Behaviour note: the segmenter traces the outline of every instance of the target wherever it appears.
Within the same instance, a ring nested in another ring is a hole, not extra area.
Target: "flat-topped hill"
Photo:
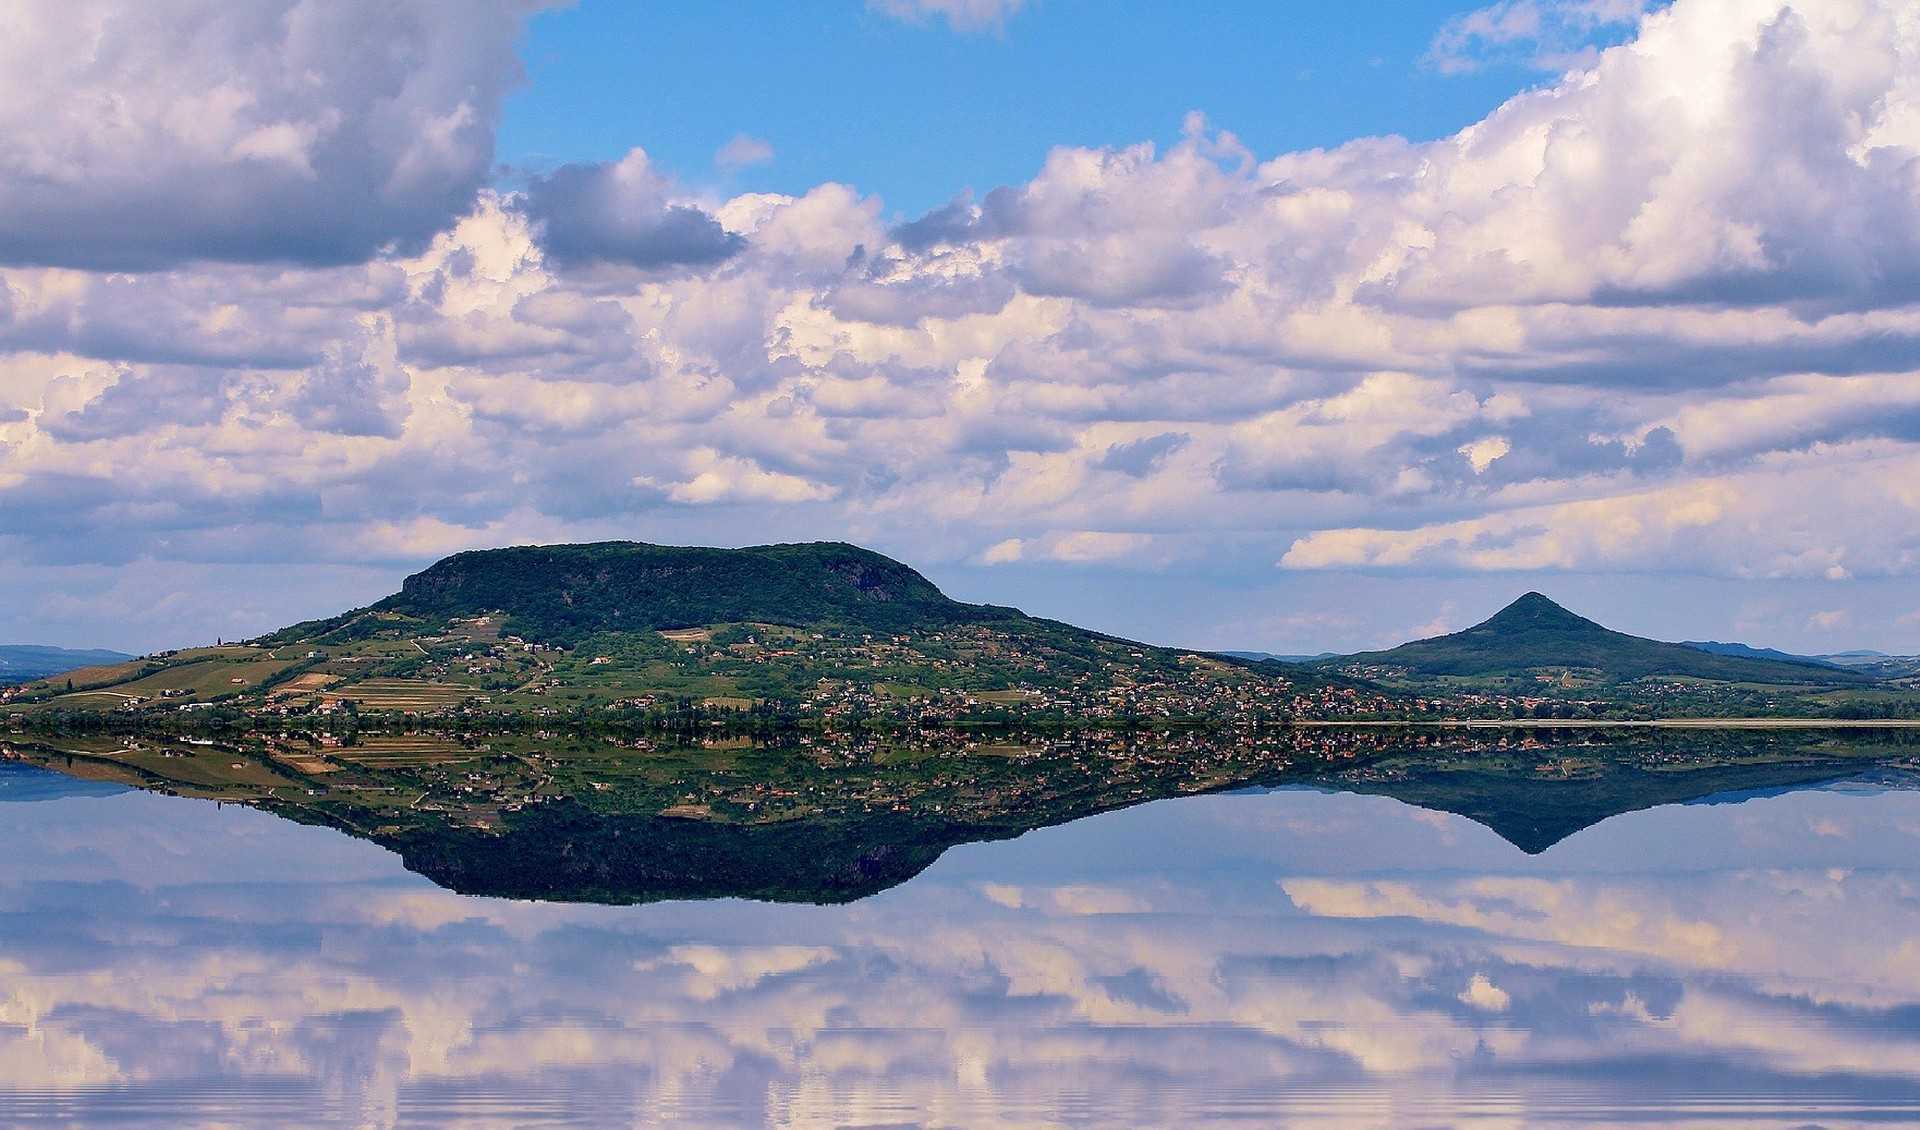
[[[829,624],[877,632],[1021,618],[1017,610],[954,601],[911,567],[869,550],[838,542],[766,545],[736,549],[667,546],[633,542],[606,542],[574,545],[530,546],[462,552],[405,579],[400,591],[368,609],[434,621],[504,613],[506,632],[547,642],[570,642],[598,632],[650,631],[742,622],[795,626]],[[266,640],[310,638],[327,630],[325,621],[297,625]],[[344,625],[357,612],[333,620]]]
[[[835,542],[780,544],[732,549],[669,546],[630,542],[518,547],[456,554],[405,580],[401,591],[375,607],[425,617],[506,612],[509,625],[563,638],[599,631],[672,629],[724,622],[758,622],[798,626],[829,623],[880,631],[1017,616],[1015,610],[966,604],[950,599],[920,573],[900,562],[858,546]]]
[[[364,608],[289,627],[222,654],[140,673],[140,684],[75,686],[73,704],[145,709],[229,702],[278,710],[327,709],[410,712],[614,711],[657,719],[682,718],[691,710],[752,711],[824,723],[885,717],[898,720],[1157,722],[1372,714],[1392,707],[1391,695],[1333,674],[1133,642],[1003,607],[954,601],[914,569],[878,553],[840,542],[714,548],[607,542],[581,545],[527,546],[455,554],[405,579],[398,592]],[[30,706],[61,704],[60,687],[35,686]]]
[[[1787,684],[1827,683],[1848,684],[1863,681],[1857,675],[1821,664],[1720,654],[1617,632],[1571,612],[1540,593],[1530,591],[1487,620],[1459,632],[1404,644],[1388,650],[1334,657],[1319,662],[1331,667],[1374,666],[1401,669],[1412,675],[1478,677],[1522,676],[1544,669],[1567,669],[1594,672],[1605,681],[1624,682],[1651,676],[1676,676],[1732,682]]]

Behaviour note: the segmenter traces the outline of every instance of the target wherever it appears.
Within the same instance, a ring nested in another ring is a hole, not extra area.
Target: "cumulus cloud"
[[[1483,973],[1475,973],[1464,990],[1456,998],[1473,1009],[1486,1012],[1506,1012],[1511,1004],[1511,995],[1496,985]]]
[[[994,544],[982,552],[980,559],[983,564],[991,565],[1008,564],[1020,561],[1025,556],[1026,544],[1025,539],[1015,538],[1008,538]]]
[[[1099,464],[1103,468],[1115,470],[1137,477],[1147,475],[1162,464],[1167,457],[1188,445],[1192,438],[1185,433],[1167,432],[1134,440],[1114,443],[1108,447]]]
[[[383,327],[369,327],[368,337],[356,348],[343,345],[306,372],[296,395],[289,400],[288,409],[303,426],[318,431],[360,436],[398,437],[407,408],[403,397],[411,382],[397,364],[391,336],[380,332]]]
[[[1515,507],[1463,520],[1418,525],[1408,529],[1350,528],[1320,530],[1294,541],[1279,563],[1291,569],[1428,567],[1485,570],[1654,570],[1679,567],[1732,577],[1841,579],[1861,574],[1908,575],[1920,559],[1920,539],[1912,531],[1920,510],[1920,494],[1906,484],[1920,469],[1920,451],[1874,457],[1827,460],[1823,454],[1777,461],[1766,469],[1682,481],[1652,489]],[[1818,524],[1820,537],[1805,536]]]
[[[1915,121],[1901,106],[1914,98],[1914,34],[1893,5],[1753,3],[1727,7],[1684,3],[1647,17],[1633,45],[1604,53],[1591,70],[1510,102],[1477,125],[1422,154],[1419,182],[1401,197],[1422,226],[1373,289],[1379,300],[1431,304],[1574,301],[1638,304],[1661,302],[1865,304],[1912,301],[1920,274],[1920,236],[1916,236]],[[1884,241],[1862,237],[1881,223],[1894,235]]]
[[[1138,554],[1152,544],[1152,535],[1137,533],[1102,531],[1072,531],[1047,538],[1046,553],[1054,560],[1068,562],[1091,562],[1118,559]]]
[[[568,164],[550,174],[532,179],[521,205],[538,228],[540,243],[549,256],[562,263],[618,263],[647,269],[714,264],[731,256],[744,244],[741,236],[725,229],[713,215],[694,204],[676,199],[671,180],[657,171],[643,150],[635,149],[615,164]]]
[[[678,502],[699,505],[727,502],[756,502],[789,503],[819,501],[831,498],[835,492],[831,486],[810,481],[800,476],[766,469],[750,459],[723,455],[711,449],[701,448],[692,452],[688,460],[689,479],[667,485],[667,496]],[[637,485],[653,485],[649,478],[636,478]]]
[[[928,563],[1154,568],[1203,556],[1241,569],[1466,571],[1613,570],[1752,578],[1908,577],[1917,573],[1920,443],[1920,27],[1892,0],[1682,0],[1639,17],[1633,41],[1507,103],[1460,134],[1423,143],[1382,137],[1264,158],[1195,115],[1174,144],[1054,149],[1031,177],[900,222],[855,185],[714,197],[692,191],[637,148],[618,161],[563,166],[514,191],[465,185],[409,234],[367,201],[300,210],[258,169],[222,177],[335,252],[228,253],[222,240],[259,219],[246,207],[201,207],[196,178],[263,157],[168,155],[136,192],[95,186],[64,197],[115,217],[74,237],[171,216],[201,254],[175,255],[161,236],[124,243],[140,273],[83,269],[108,260],[0,264],[0,511],[10,552],[48,559],[253,561],[302,556],[396,560],[496,539],[644,536],[703,542],[846,536]],[[378,138],[375,90],[398,90],[412,122],[460,88],[483,127],[509,83],[520,9],[488,10],[413,58],[431,74],[385,83],[360,59],[366,89],[282,91],[260,63],[328,42],[335,16],[279,5],[284,20],[194,8],[186,24],[219,32],[192,50],[239,58],[236,120],[334,121],[341,137]],[[139,141],[165,105],[198,106],[159,85],[128,121]],[[91,78],[42,60],[34,73],[86,95]],[[324,188],[344,174],[318,146],[312,168]],[[418,5],[381,19],[453,19]]]
[[[140,368],[122,365],[108,371],[65,375],[49,385],[44,403],[72,405],[43,414],[40,427],[58,441],[76,442],[138,436],[163,427],[204,425],[218,421],[227,407],[230,382],[219,371],[175,366]],[[100,391],[89,396],[79,390],[96,386]]]
[[[941,264],[921,263],[909,268],[901,259],[873,258],[865,271],[855,273],[834,285],[824,303],[838,319],[914,327],[931,319],[951,320],[973,314],[994,314],[1005,308],[1020,291],[1010,275],[956,256]]]
[[[1511,444],[1505,437],[1496,435],[1487,437],[1464,444],[1457,448],[1458,453],[1464,456],[1476,474],[1484,474],[1489,467],[1512,450]]]
[[[463,212],[491,169],[494,131],[503,97],[520,79],[514,48],[532,0],[409,0],[405,3],[276,0],[238,5],[182,0],[137,4],[28,2],[12,6],[0,45],[0,131],[9,141],[0,157],[0,262],[143,271],[195,260],[324,264],[363,261],[390,245],[419,245]]]

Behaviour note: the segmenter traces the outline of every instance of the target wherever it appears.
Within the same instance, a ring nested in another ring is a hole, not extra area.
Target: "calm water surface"
[[[1346,1125],[1873,1124],[1920,1119],[1920,798],[1890,779],[1620,815],[1530,858],[1475,823],[1377,797],[1290,791],[1177,799],[953,852],[913,882],[848,907],[777,906],[728,901],[621,908],[520,903],[455,896],[409,874],[382,848],[240,808],[91,786],[15,766],[0,775],[0,1124],[245,1126],[789,1125],[1126,1126],[1220,1122]]]

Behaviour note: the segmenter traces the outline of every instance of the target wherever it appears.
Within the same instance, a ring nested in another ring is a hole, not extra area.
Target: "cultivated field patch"
[[[344,746],[332,752],[334,757],[370,768],[385,768],[439,765],[471,760],[481,755],[480,751],[462,747],[445,739],[431,736],[401,736],[365,737],[353,746]]]
[[[202,701],[226,694],[244,692],[291,665],[293,660],[275,660],[262,657],[236,661],[222,658],[207,659],[169,668],[145,677],[117,683],[99,690],[76,693],[69,697],[110,695],[120,698],[173,698],[182,702]]]
[[[469,698],[488,698],[474,687],[418,680],[374,678],[325,692],[324,697],[329,700],[352,701],[362,708],[374,710],[425,712],[457,706]]]
[[[270,698],[293,697],[316,692],[340,680],[341,676],[322,672],[307,672],[293,678],[273,689],[269,694]]]

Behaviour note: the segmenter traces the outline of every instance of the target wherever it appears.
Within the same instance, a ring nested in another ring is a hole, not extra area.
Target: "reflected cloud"
[[[432,888],[379,848],[244,810],[130,793],[0,808],[0,1072],[0,1121],[26,1121],[54,1093],[72,1120],[487,1125],[554,1123],[1136,1125],[1241,1120],[1352,1123],[1510,1118],[1516,1124],[1709,1114],[1733,1093],[1754,1099],[1738,1115],[1847,1122],[1920,1108],[1920,896],[1907,829],[1920,820],[1920,795],[1814,790],[1720,805],[1673,806],[1614,818],[1539,856],[1526,856],[1459,817],[1418,815],[1382,798],[1295,791],[1175,800],[955,851],[911,883],[849,907],[778,906],[729,901],[612,908],[468,898]],[[1738,849],[1745,858],[1659,847],[1680,841]],[[1826,820],[1851,829],[1845,841],[1818,834]]]

